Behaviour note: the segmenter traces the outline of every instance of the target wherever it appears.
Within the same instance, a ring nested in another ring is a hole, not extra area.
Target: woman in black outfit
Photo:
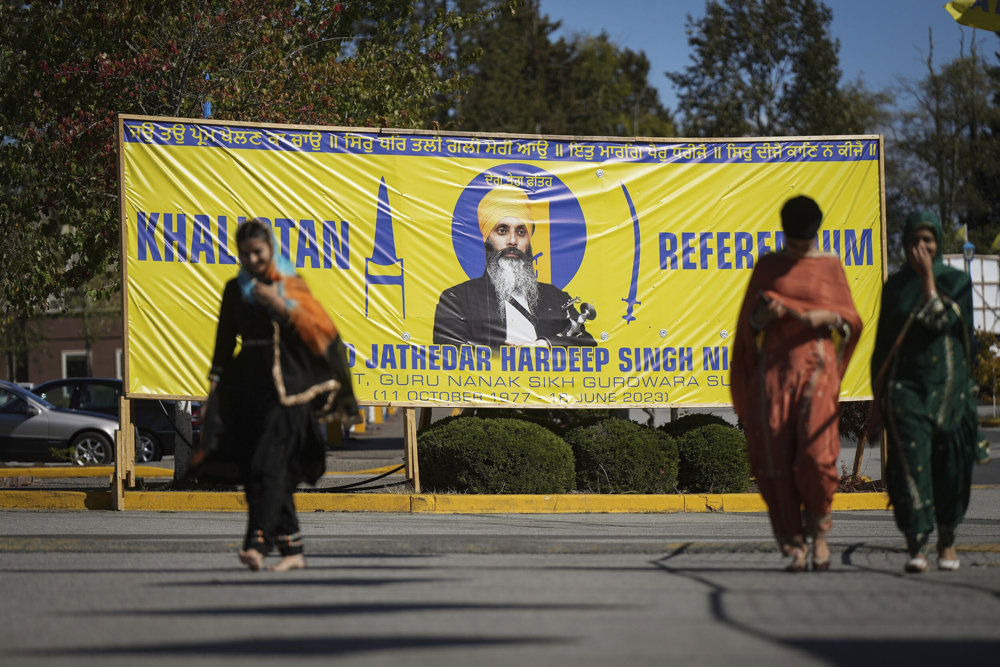
[[[283,559],[267,569],[277,571],[305,568],[303,545],[294,504],[294,491],[302,480],[313,485],[324,472],[324,444],[317,416],[356,412],[341,342],[332,321],[287,260],[275,252],[273,235],[266,223],[253,218],[239,227],[236,237],[241,267],[238,275],[226,284],[222,298],[211,375],[209,412],[216,411],[220,431],[213,435],[219,442],[195,454],[192,467],[197,477],[198,465],[213,451],[227,451],[238,462],[249,510],[247,532],[238,559],[251,570],[262,570],[265,556],[276,546]],[[241,338],[241,351],[233,357],[237,337]]]

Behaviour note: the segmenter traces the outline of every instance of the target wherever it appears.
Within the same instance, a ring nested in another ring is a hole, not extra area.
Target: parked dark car
[[[118,426],[118,421],[102,414],[58,408],[44,399],[13,383],[0,380],[0,461],[41,461],[64,460],[66,455],[77,465],[111,463],[114,458],[114,433]]]
[[[119,419],[119,400],[123,392],[123,380],[111,378],[77,377],[46,381],[33,386],[31,391],[58,407],[102,413]],[[132,403],[133,421],[138,430],[136,442],[136,461],[141,463],[159,460],[165,455],[172,455],[174,451],[176,430],[173,424],[175,401],[150,399],[134,399]],[[196,433],[192,443],[197,443]]]

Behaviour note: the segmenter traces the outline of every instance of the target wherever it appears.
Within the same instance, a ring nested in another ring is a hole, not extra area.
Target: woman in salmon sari
[[[759,257],[741,308],[734,344],[731,374],[731,390],[734,406],[746,431],[752,473],[767,505],[774,534],[784,555],[793,557],[786,570],[800,572],[807,569],[811,539],[812,569],[820,571],[830,568],[830,552],[826,537],[832,526],[831,503],[840,478],[836,466],[840,449],[838,397],[843,374],[862,328],[839,257],[818,251],[815,246],[823,212],[811,198],[800,196],[787,201],[780,212],[785,241],[782,250]]]

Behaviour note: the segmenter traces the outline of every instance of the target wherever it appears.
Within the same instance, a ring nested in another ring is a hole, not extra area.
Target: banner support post
[[[125,510],[125,488],[135,488],[135,429],[132,418],[130,400],[123,395],[119,400],[119,428],[115,432],[115,451],[113,471],[111,479],[112,493],[112,509],[119,511]]]
[[[417,424],[416,409],[411,407],[404,410],[404,444],[405,466],[406,477],[412,481],[414,489],[414,493],[421,493],[419,474],[419,467],[417,453]]]

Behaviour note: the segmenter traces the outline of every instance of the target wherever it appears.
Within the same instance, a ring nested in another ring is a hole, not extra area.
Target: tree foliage
[[[660,102],[657,91],[648,82],[649,62],[644,53],[614,44],[606,34],[553,39],[560,25],[539,12],[538,0],[528,0],[511,13],[504,13],[464,34],[455,48],[458,54],[478,53],[465,72],[472,83],[452,115],[453,124],[462,130],[568,135],[641,136],[668,136],[673,134],[673,122]],[[460,0],[460,6],[470,9],[482,6],[482,0]]]
[[[689,15],[687,21],[688,40],[692,50],[692,63],[682,71],[666,73],[679,89],[679,110],[685,118],[684,133],[694,136],[715,137],[840,134],[860,131],[858,115],[864,108],[856,108],[838,87],[841,74],[838,62],[839,41],[830,36],[831,10],[819,0],[748,0],[737,3],[708,0],[704,17],[695,21]]]
[[[595,37],[578,36],[569,41],[561,40],[555,45],[563,53],[567,64],[560,76],[558,92],[552,101],[555,115],[564,122],[558,133],[574,135],[637,136],[663,137],[675,134],[672,119],[660,102],[658,92],[648,82],[650,64],[644,53],[615,45],[604,32]]]
[[[459,68],[448,68],[446,46],[453,33],[497,10],[486,8],[472,15],[438,10],[415,20],[410,0],[373,0],[337,3],[324,0],[180,0],[166,4],[124,0],[113,3],[43,0],[34,3],[0,3],[0,84],[5,92],[0,107],[0,231],[4,237],[0,258],[6,273],[19,279],[1,281],[0,302],[4,321],[34,315],[49,298],[67,289],[89,286],[99,293],[113,293],[118,284],[119,227],[115,127],[116,113],[201,118],[204,103],[210,101],[213,117],[230,120],[357,126],[431,127],[436,104],[455,95],[462,81]]]
[[[1000,335],[992,332],[976,331],[976,359],[973,369],[974,379],[980,390],[980,398],[995,399],[1000,391]]]
[[[905,178],[890,184],[890,189],[908,210],[900,212],[900,219],[913,209],[926,208],[936,211],[950,235],[945,244],[944,252],[960,252],[964,240],[958,232],[961,225],[968,225],[969,239],[984,253],[1000,229],[1000,101],[1000,68],[988,64],[973,41],[969,52],[939,67],[933,61],[933,42],[932,38],[926,61],[927,75],[909,89],[914,106],[900,113],[897,123],[897,134],[890,146],[897,155],[895,159],[905,166]]]

